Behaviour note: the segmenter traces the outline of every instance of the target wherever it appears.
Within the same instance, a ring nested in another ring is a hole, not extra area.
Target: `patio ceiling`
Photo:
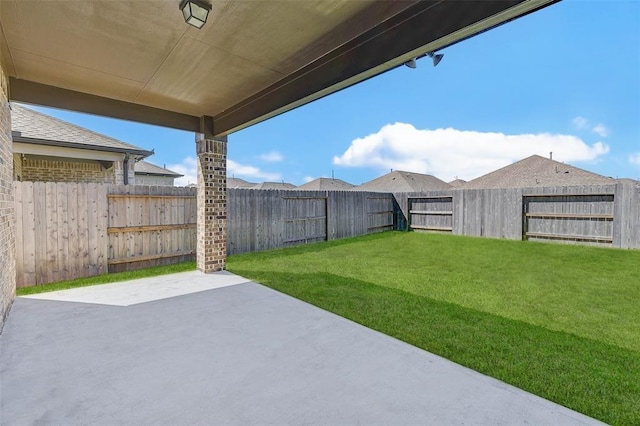
[[[10,78],[10,98],[14,100],[75,110],[222,136],[296,107],[393,68],[413,57],[442,48],[558,1],[554,0],[415,1],[329,0],[213,0],[209,20],[201,31],[186,25],[178,8],[179,1],[103,0],[81,1],[38,1],[4,0],[0,3],[1,49],[4,68]]]

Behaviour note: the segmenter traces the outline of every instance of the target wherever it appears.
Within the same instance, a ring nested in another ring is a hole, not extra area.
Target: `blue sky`
[[[231,135],[228,148],[229,174],[254,182],[283,180],[297,185],[314,178],[333,175],[356,185],[395,169],[431,174],[448,181],[458,177],[468,180],[533,154],[547,156],[553,151],[553,158],[607,176],[640,179],[640,1],[604,1],[566,0],[559,3],[443,50],[445,57],[435,69],[428,58],[419,60],[417,69],[401,67],[347,89]],[[195,182],[195,145],[192,133],[52,109],[39,108],[43,112],[135,145],[156,151],[149,161],[186,174],[182,183]]]

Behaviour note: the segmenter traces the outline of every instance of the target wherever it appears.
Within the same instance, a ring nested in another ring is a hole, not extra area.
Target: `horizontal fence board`
[[[107,230],[108,233],[129,232],[146,232],[168,230],[178,230],[194,228],[195,230],[197,223],[185,223],[183,224],[155,225],[134,226],[128,227],[109,227]]]

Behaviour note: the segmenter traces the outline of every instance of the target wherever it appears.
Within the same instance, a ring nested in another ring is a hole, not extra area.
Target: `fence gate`
[[[369,233],[380,232],[393,229],[394,223],[393,224],[394,207],[393,205],[394,201],[394,196],[367,196],[367,232]]]
[[[143,268],[160,264],[174,263],[194,259],[196,244],[196,222],[197,214],[195,193],[191,188],[159,187],[118,187],[113,192],[107,195],[108,205],[108,256],[109,272]]]
[[[523,195],[523,240],[551,240],[569,242],[589,243],[595,245],[611,245],[613,241],[614,195],[610,194],[539,194],[541,195]]]
[[[286,246],[298,245],[327,240],[327,197],[320,197],[290,196],[292,197],[283,197],[284,203],[284,226],[283,245]]]
[[[443,232],[447,232],[451,233],[453,230],[453,196],[432,196],[430,197],[408,197],[408,203],[409,215],[408,219],[409,223],[409,229]]]

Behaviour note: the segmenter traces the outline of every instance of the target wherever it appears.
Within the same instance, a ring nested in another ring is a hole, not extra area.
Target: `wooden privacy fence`
[[[155,187],[72,183],[14,182],[16,214],[16,278],[18,287],[30,286],[71,279],[189,259],[194,257],[196,211],[195,188]]]
[[[260,190],[233,188],[227,190],[228,230],[228,254],[236,254],[342,238],[393,229],[394,199],[392,194],[348,191],[261,190]]]
[[[197,213],[195,188],[158,186],[136,186],[120,185],[109,186],[107,195],[108,205],[108,272],[117,272],[129,269],[138,269],[154,265],[174,263],[194,259],[196,247],[196,223]]]
[[[16,232],[17,261],[16,266],[17,286],[23,287],[70,279],[193,259],[196,251],[196,188],[111,185],[77,183],[45,183],[15,182]],[[227,193],[228,213],[228,250],[230,254],[269,249],[365,234],[393,228],[394,199],[391,194],[360,192],[292,191],[229,189]]]
[[[564,241],[627,248],[640,248],[640,186],[620,183],[611,185],[514,189],[456,190],[396,194],[349,191],[317,191],[229,189],[227,193],[227,253],[234,254],[342,238],[408,226],[413,229],[498,238]],[[80,183],[45,183],[15,182],[16,230],[16,264],[17,286],[22,287],[122,270],[193,259],[196,248],[196,188],[121,186]]]
[[[625,248],[640,248],[640,186],[629,182],[607,185],[559,187],[458,190],[435,191],[424,193],[398,193],[394,195],[405,217],[408,229],[448,232],[459,235],[480,236],[499,238],[569,242]]]
[[[408,205],[409,215],[408,222],[411,229],[442,232],[453,232],[453,197],[449,195],[440,195],[442,196],[420,197],[408,197]]]
[[[614,194],[533,194],[523,196],[523,239],[530,240],[558,240],[604,244],[613,244]]]
[[[108,225],[107,190],[106,185],[69,183],[65,184],[47,183],[15,182],[14,187],[16,214],[16,270],[17,286],[21,287],[107,273],[107,229]]]

